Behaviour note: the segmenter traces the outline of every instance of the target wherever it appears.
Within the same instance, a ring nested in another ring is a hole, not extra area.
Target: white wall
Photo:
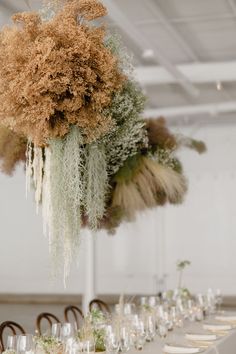
[[[186,282],[194,291],[203,290],[208,287],[219,288],[226,294],[236,294],[236,203],[236,124],[229,125],[201,126],[196,132],[195,136],[204,139],[208,146],[208,153],[204,156],[199,157],[192,155],[188,150],[182,153],[182,161],[186,167],[186,171],[189,178],[189,193],[184,204],[179,208],[168,207],[165,211],[165,269],[168,274],[167,285],[171,287],[175,282],[173,261],[177,258],[186,258],[192,260],[192,265],[186,276]]]
[[[226,294],[236,294],[236,239],[235,235],[236,225],[235,209],[236,191],[236,125],[204,125],[185,129],[186,133],[206,141],[209,153],[201,157],[190,151],[182,151],[180,155],[189,180],[189,192],[184,205],[157,209],[141,215],[135,224],[123,224],[115,237],[100,233],[96,236],[97,293],[153,293],[160,289],[176,286],[175,262],[179,259],[188,259],[192,261],[192,265],[186,273],[185,282],[193,291],[205,291],[208,287],[221,288]],[[62,278],[52,282],[50,278],[50,267],[47,243],[42,234],[41,217],[36,215],[33,200],[25,200],[25,184],[23,171],[20,167],[12,178],[0,175],[0,240],[0,293],[83,293],[86,249],[84,242],[81,247],[79,267],[73,267],[66,291],[63,287]]]

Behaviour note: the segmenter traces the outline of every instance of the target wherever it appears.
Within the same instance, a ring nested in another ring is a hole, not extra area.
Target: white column
[[[86,230],[85,238],[84,241],[86,245],[85,264],[85,286],[83,298],[83,311],[85,316],[89,309],[89,302],[96,297],[96,277],[95,266],[96,268],[95,261],[95,244],[96,242],[95,237],[96,237],[90,230]]]
[[[156,272],[157,270],[157,292],[161,291],[161,292],[166,290],[166,276],[167,278],[166,269],[166,246],[165,239],[166,241],[165,226],[166,219],[165,214],[165,207],[163,208],[159,208],[156,210],[157,216],[157,267]]]

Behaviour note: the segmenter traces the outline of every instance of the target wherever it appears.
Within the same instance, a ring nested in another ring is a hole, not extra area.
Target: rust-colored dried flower
[[[25,161],[25,157],[27,145],[26,139],[13,133],[11,130],[3,126],[0,126],[0,152],[1,166],[1,170],[5,173],[11,175],[15,168],[18,162]]]
[[[161,117],[160,118],[154,119],[148,119],[146,123],[147,129],[148,134],[149,144],[153,146],[157,146],[164,149],[169,149],[171,150],[176,148],[177,144],[175,136],[170,132],[166,125],[166,121],[165,118]]]
[[[37,13],[21,13],[13,16],[15,26],[4,28],[0,34],[0,119],[4,116],[4,123],[12,127],[16,133],[24,135],[33,140],[36,145],[43,146],[47,144],[47,138],[62,137],[69,131],[71,123],[81,127],[85,142],[91,142],[110,130],[112,126],[111,118],[102,116],[103,109],[108,106],[114,93],[121,88],[125,77],[119,70],[117,59],[104,44],[104,38],[105,32],[103,27],[92,27],[84,20],[92,20],[106,14],[106,8],[97,0],[68,0],[62,10],[57,13],[51,21],[43,22]]]

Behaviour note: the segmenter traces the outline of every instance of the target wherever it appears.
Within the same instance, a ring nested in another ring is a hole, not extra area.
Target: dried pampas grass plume
[[[146,209],[146,205],[144,200],[138,189],[136,184],[132,181],[128,182],[123,181],[123,182],[117,184],[116,189],[115,187],[113,198],[112,207],[120,207],[124,212],[128,219],[133,219],[135,215],[136,212],[139,211]]]
[[[154,119],[147,119],[146,123],[146,127],[148,134],[149,143],[151,146],[158,147],[165,149],[169,149],[172,150],[176,148],[177,144],[175,136],[170,132],[166,125],[166,121],[165,118],[161,117],[160,118]]]
[[[202,154],[206,152],[207,150],[206,144],[202,141],[187,137],[182,135],[178,135],[177,138],[177,143],[179,147],[183,146],[196,151],[200,154]]]
[[[19,136],[14,133],[9,129],[1,125],[0,126],[0,147],[1,171],[9,175],[13,173],[15,168],[18,163],[26,160],[26,156],[27,142],[23,137]]]
[[[132,219],[137,211],[140,211],[148,208],[152,208],[158,205],[162,205],[167,201],[174,204],[181,202],[187,189],[187,184],[184,177],[170,168],[162,165],[151,159],[145,157],[141,157],[141,163],[139,163],[137,173],[134,173],[130,179],[119,177],[113,194],[112,207],[119,207],[126,212],[125,213],[128,219]]]
[[[182,201],[183,196],[187,190],[187,186],[186,179],[180,174],[176,172],[170,168],[157,163],[153,160],[147,158],[143,158],[143,162],[145,167],[150,173],[153,177],[153,182],[155,183],[157,190],[156,188],[157,193],[162,190],[166,195],[170,203],[177,203]]]

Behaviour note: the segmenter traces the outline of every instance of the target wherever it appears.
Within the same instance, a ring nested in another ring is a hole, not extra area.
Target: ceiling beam
[[[178,45],[179,45],[189,58],[193,61],[198,61],[199,59],[195,52],[193,50],[183,37],[178,31],[176,27],[172,24],[170,22],[163,11],[160,7],[157,2],[153,3],[153,0],[150,0],[145,4],[147,7],[155,17],[155,18],[159,18],[161,20],[161,24],[164,25],[167,30],[176,43]]]
[[[183,24],[187,23],[206,22],[232,19],[236,18],[234,13],[220,13],[222,14],[204,15],[198,15],[181,17],[173,18],[169,18],[168,21],[172,24]],[[135,22],[137,26],[142,26],[160,24],[162,23],[160,19],[146,19],[142,20],[139,20]]]
[[[236,112],[236,101],[229,101],[231,102],[226,102],[210,104],[203,104],[187,106],[182,106],[162,108],[152,109],[147,109],[144,113],[144,117],[149,118],[163,116],[168,118],[169,117],[185,116],[203,114],[216,115],[220,113],[223,113]],[[235,115],[235,119],[236,121],[236,117]]]
[[[178,71],[182,73],[189,81],[195,84],[205,83],[228,82],[232,82],[236,81],[236,60],[231,62],[220,62],[196,63],[181,65],[177,66]],[[136,67],[135,72],[136,77],[139,82],[144,86],[150,85],[171,84],[178,83],[177,79],[172,76],[165,68],[158,66],[149,66],[147,67]]]
[[[199,95],[199,91],[166,57],[160,50],[157,45],[156,41],[151,39],[149,36],[144,34],[126,15],[124,11],[122,12],[115,2],[111,0],[103,0],[104,5],[108,8],[109,17],[119,26],[136,45],[139,49],[143,52],[148,49],[152,50],[154,54],[153,59],[159,64],[164,67],[186,91],[189,95],[195,97]]]
[[[236,4],[234,0],[227,0],[231,10],[232,11],[235,16],[236,14]]]
[[[18,7],[13,5],[6,0],[1,0],[1,5],[10,13],[14,13],[19,12],[19,8]]]

